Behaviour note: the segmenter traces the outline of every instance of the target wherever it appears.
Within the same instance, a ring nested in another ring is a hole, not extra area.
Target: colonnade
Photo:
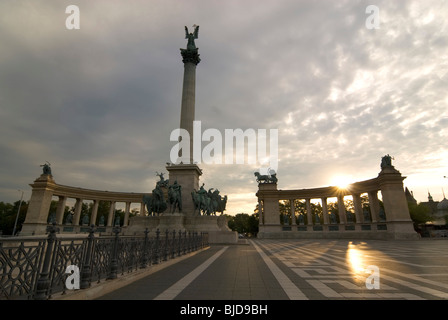
[[[114,224],[114,216],[117,203],[125,203],[125,213],[122,225],[124,227],[128,226],[131,207],[132,203],[137,203],[140,207],[140,214],[147,212],[143,200],[143,193],[116,192],[94,190],[74,187],[57,184],[54,180],[51,174],[43,174],[31,184],[32,192],[25,221],[22,227],[21,235],[36,235],[45,233],[48,223],[49,213],[51,202],[55,196],[58,200],[54,221],[57,225],[63,227],[60,231],[73,232],[82,231],[80,225],[85,224],[82,220],[81,214],[84,201],[93,201],[93,204],[88,225],[96,225],[99,205],[100,201],[105,201],[110,203],[110,207],[107,216],[107,221],[103,221],[105,229],[111,229]],[[70,222],[63,221],[64,217],[65,208],[69,199],[74,199],[75,203],[72,221]]]
[[[79,225],[81,222],[81,217],[82,205],[84,201],[89,200],[93,201],[92,211],[90,216],[89,225],[98,225],[97,221],[97,217],[99,205],[99,201],[106,201],[110,203],[109,210],[107,217],[107,222],[103,225],[109,227],[115,225],[114,216],[117,203],[124,202],[125,204],[125,213],[124,220],[121,226],[127,226],[129,222],[130,209],[133,201],[108,200],[100,199],[91,199],[75,198],[76,201],[74,206],[73,219],[70,223],[63,221],[65,209],[68,197],[63,195],[58,195],[58,201],[55,219],[56,224],[64,224]],[[143,202],[140,202],[140,213],[145,211],[145,206]]]
[[[353,183],[345,188],[334,187],[334,186],[310,189],[278,190],[276,183],[260,183],[257,195],[259,203],[260,222],[258,238],[349,238],[404,239],[414,239],[418,236],[413,227],[409,212],[402,182],[405,178],[392,165],[382,168],[377,178]],[[279,201],[289,202],[290,210],[285,221],[280,218]],[[313,212],[311,203],[315,200],[320,200],[322,211],[322,222]],[[337,198],[337,204],[338,218],[334,212],[329,212],[328,198]],[[345,196],[350,196],[353,201],[353,212],[346,209],[344,202]],[[296,213],[295,200],[305,201],[305,208],[303,212]],[[365,194],[368,198],[368,206],[363,207],[361,197]],[[378,193],[381,193],[382,204],[379,199]],[[296,223],[296,214],[299,221]]]
[[[342,225],[358,223],[368,223],[385,222],[385,214],[384,210],[381,206],[378,196],[378,192],[370,192],[366,194],[368,197],[368,207],[362,207],[361,194],[355,194],[351,195],[353,203],[353,212],[347,209],[345,203],[345,196],[340,195],[336,197],[337,199],[337,219],[328,208],[328,197],[323,197],[319,199],[321,204],[323,221],[317,220],[316,213],[313,212],[311,204],[314,199],[308,198],[298,198],[282,199],[288,202],[290,209],[288,216],[288,223],[280,221],[284,225],[288,224],[293,226],[298,225],[324,225],[335,224]],[[305,201],[305,212],[298,212],[295,204],[296,200],[301,201]]]

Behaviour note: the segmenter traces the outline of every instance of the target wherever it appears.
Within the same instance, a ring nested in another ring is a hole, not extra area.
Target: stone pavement
[[[353,299],[376,300],[448,300],[448,240],[387,241],[371,240],[356,241],[342,240],[313,240],[250,240],[247,245],[212,245],[210,248],[99,298],[103,300],[291,300],[349,300]]]

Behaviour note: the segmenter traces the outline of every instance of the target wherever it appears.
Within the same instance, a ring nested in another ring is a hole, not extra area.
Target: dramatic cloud
[[[448,5],[442,1],[296,1],[292,0],[270,1],[99,1],[7,1],[0,4],[0,193],[0,201],[16,201],[20,195],[18,188],[30,195],[29,185],[40,173],[39,165],[47,161],[51,163],[55,179],[58,183],[94,189],[145,192],[151,191],[157,179],[155,172],[163,171],[174,143],[169,141],[170,132],[179,125],[183,70],[179,48],[185,47],[184,26],[201,25],[197,43],[202,60],[197,69],[196,119],[201,120],[203,129],[279,129],[279,189],[330,186],[335,176],[347,176],[354,181],[372,178],[378,174],[381,156],[389,153],[395,157],[394,165],[406,176],[405,185],[412,190],[419,201],[425,201],[428,189],[437,201],[441,199],[443,186],[448,191],[447,141],[448,137],[448,49]],[[204,173],[201,181],[229,196],[228,213],[252,212],[256,204],[257,185],[253,173],[259,165],[202,165]],[[80,30],[67,30],[65,8],[71,4],[79,5],[81,15]],[[368,29],[366,7],[372,4],[379,8],[379,29]]]

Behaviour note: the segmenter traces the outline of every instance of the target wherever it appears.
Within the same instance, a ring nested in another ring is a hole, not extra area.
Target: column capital
[[[183,63],[187,63],[190,62],[196,65],[201,61],[201,60],[198,53],[198,48],[194,49],[179,49],[181,50],[181,54],[183,58]]]

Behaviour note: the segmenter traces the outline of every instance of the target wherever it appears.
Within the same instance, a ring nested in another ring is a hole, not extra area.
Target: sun
[[[335,176],[332,180],[332,185],[334,185],[341,189],[345,189],[350,185],[351,181],[349,177],[345,176]]]

